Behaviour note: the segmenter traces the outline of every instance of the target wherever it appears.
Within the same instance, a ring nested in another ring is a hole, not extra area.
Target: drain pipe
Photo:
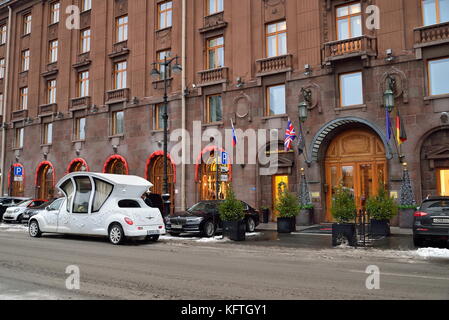
[[[185,151],[191,146],[187,146],[186,135],[186,97],[187,93],[186,80],[186,70],[187,66],[186,61],[186,22],[187,15],[186,0],[182,0],[182,58],[181,56],[182,64],[182,123],[182,157],[181,184],[181,210],[185,211],[187,207],[186,202],[186,163],[187,159],[186,154],[189,154]]]
[[[2,104],[1,108],[2,112],[2,125],[1,123],[2,131],[1,154],[1,174],[0,178],[1,180],[0,187],[1,187],[0,191],[2,195],[4,194],[5,180],[7,176],[5,171],[6,153],[6,136],[7,132],[6,127],[6,107],[8,98],[9,88],[9,73],[10,51],[11,37],[12,15],[12,10],[11,6],[8,6],[8,24],[6,53],[6,57],[4,75],[4,92]]]

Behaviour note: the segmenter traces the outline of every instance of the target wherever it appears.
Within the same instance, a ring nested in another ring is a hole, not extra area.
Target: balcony
[[[415,48],[420,48],[424,47],[433,46],[445,43],[449,43],[449,22],[427,26],[421,27],[414,29]]]
[[[220,29],[227,27],[227,22],[224,21],[224,12],[218,12],[220,13],[213,14],[205,17],[204,20],[204,26],[198,30],[200,33],[204,33],[215,30]]]
[[[57,104],[53,103],[53,104],[40,105],[38,109],[39,116],[52,115],[56,113],[57,113]]]
[[[86,96],[84,97],[80,97],[71,99],[70,104],[70,110],[73,111],[85,109],[91,106],[91,98],[90,96]]]
[[[11,120],[14,122],[17,121],[25,120],[28,116],[28,110],[24,109],[20,110],[17,110],[12,112]]]
[[[113,44],[113,49],[112,53],[108,54],[111,59],[124,56],[129,54],[130,50],[128,47],[128,41],[124,41]]]
[[[123,88],[125,89],[119,89],[108,91],[106,93],[106,104],[111,104],[120,102],[124,102],[129,101],[129,96],[130,92],[128,88]]]
[[[289,55],[285,55],[256,60],[256,64],[257,72],[256,76],[258,77],[277,73],[286,72],[291,72],[293,67],[292,62],[292,54],[287,54]]]
[[[377,56],[377,41],[376,37],[366,36],[357,37],[348,39],[329,42],[324,44],[324,48],[322,50],[322,59],[325,64],[329,64],[334,61],[357,57],[364,59]]]
[[[221,68],[211,69],[198,72],[199,78],[199,85],[201,86],[218,84],[227,82],[228,80],[228,69],[227,67],[223,67]]]
[[[91,63],[90,56],[90,52],[86,52],[86,53],[79,54],[77,57],[77,59],[76,63],[72,65],[74,67],[72,68],[78,69],[80,68],[89,66]]]

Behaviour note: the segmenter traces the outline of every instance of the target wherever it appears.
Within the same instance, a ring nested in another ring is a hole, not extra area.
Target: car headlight
[[[187,218],[187,223],[198,223],[200,222],[205,218],[201,217],[193,217],[191,218]]]
[[[20,210],[21,209],[16,209],[15,208],[14,213],[18,213]]]

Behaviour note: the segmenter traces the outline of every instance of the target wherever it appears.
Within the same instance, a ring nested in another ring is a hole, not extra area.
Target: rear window
[[[118,203],[119,207],[122,208],[141,208],[140,204],[137,201],[133,200],[120,200]]]
[[[421,209],[422,210],[432,209],[441,208],[449,208],[449,200],[434,200],[432,201],[427,201],[422,204]]]

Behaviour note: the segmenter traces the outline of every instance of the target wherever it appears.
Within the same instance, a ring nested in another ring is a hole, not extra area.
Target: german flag
[[[407,141],[407,136],[404,124],[398,110],[397,109],[396,120],[396,136],[398,144],[399,145],[400,145]]]

